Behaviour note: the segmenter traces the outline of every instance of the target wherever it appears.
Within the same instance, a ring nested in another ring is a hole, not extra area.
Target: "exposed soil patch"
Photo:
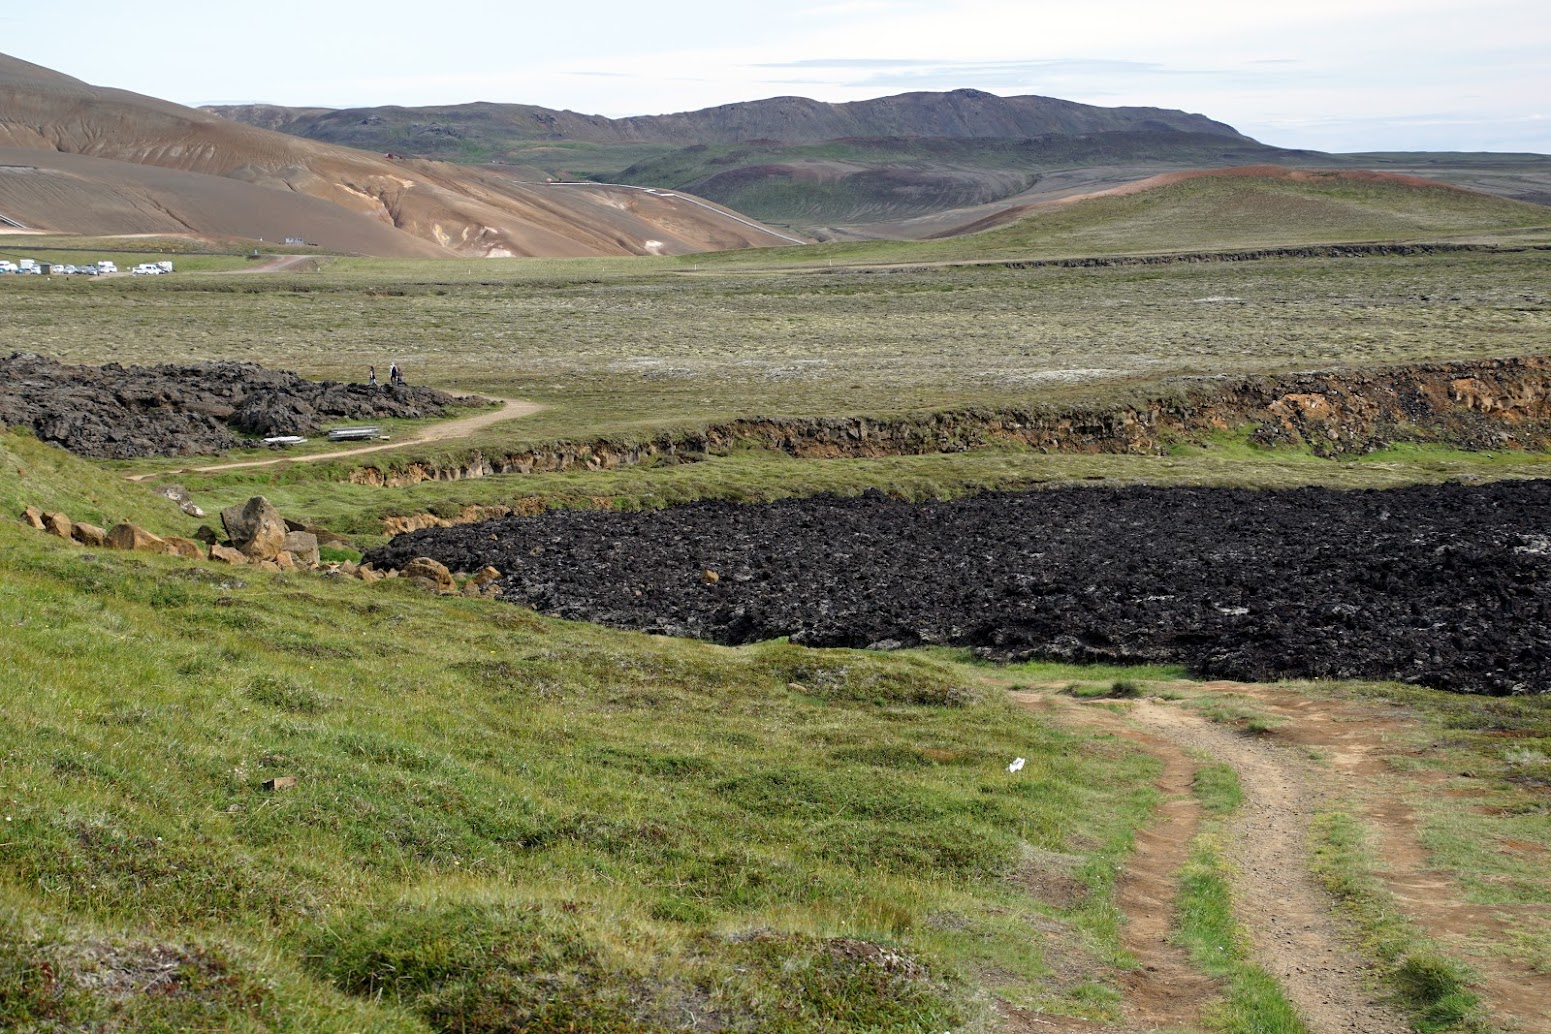
[[[264,369],[256,364],[227,362],[143,367],[108,364],[100,367],[65,365],[33,354],[16,353],[0,358],[0,426],[29,426],[39,438],[86,457],[111,458],[219,453],[267,436],[317,434],[329,420],[417,419],[438,416],[454,405],[486,405],[484,398],[454,396],[432,388],[307,381],[294,373]]]
[[[980,647],[992,656],[1099,662],[1181,662],[1202,675],[1257,681],[1288,677],[1391,678],[1459,691],[1544,693],[1551,685],[1551,482],[1413,487],[1382,491],[1096,488],[989,494],[957,501],[908,505],[873,493],[856,499],[818,497],[757,506],[704,502],[649,513],[559,512],[407,534],[367,556],[377,567],[403,567],[413,556],[432,556],[455,570],[501,569],[505,597],[562,617],[738,644],[784,636],[814,646],[883,647],[944,643]]]

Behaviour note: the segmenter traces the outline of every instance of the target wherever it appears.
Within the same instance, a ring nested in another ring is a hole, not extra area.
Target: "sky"
[[[741,5],[731,0],[684,0],[665,5],[598,0],[583,3],[438,3],[377,0],[370,4],[248,5],[180,1],[78,0],[70,3],[25,3],[0,8],[0,51],[85,80],[188,104],[261,102],[324,107],[411,106],[486,101],[524,103],[610,116],[668,113],[775,96],[804,96],[837,103],[917,90],[979,89],[1004,96],[1038,94],[1104,106],[1145,105],[1203,113],[1269,144],[1325,150],[1474,150],[1551,152],[1551,4],[1541,0],[1298,0],[1272,4],[1241,0],[1112,0],[1099,4],[1037,0],[790,0]]]

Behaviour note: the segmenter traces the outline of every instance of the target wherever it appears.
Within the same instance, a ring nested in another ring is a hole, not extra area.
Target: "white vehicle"
[[[0,260],[0,273],[14,273],[18,271],[18,266],[14,263],[7,260]]]
[[[174,271],[173,262],[166,260],[156,262],[155,264],[162,273],[171,273]]]
[[[144,263],[135,266],[131,271],[132,275],[140,276],[143,275],[159,275],[163,272],[158,265],[153,263]]]
[[[96,265],[99,274],[118,273],[119,269],[114,262],[107,260],[100,260]]]
[[[37,262],[33,259],[21,259],[18,263],[18,267],[20,271],[30,273],[36,271],[37,267]]]

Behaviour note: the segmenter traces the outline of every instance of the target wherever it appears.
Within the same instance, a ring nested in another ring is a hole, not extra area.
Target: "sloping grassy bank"
[[[1105,975],[1119,960],[1108,884],[1153,801],[1153,762],[1118,742],[1059,732],[977,688],[972,670],[946,662],[768,645],[736,651],[547,621],[500,602],[426,597],[407,585],[259,575],[164,558],[82,550],[11,523],[0,520],[0,759],[0,1014],[12,1030],[122,1023],[133,1029],[366,1030],[960,1030],[982,1025],[995,1000],[1101,1017],[1114,1007]],[[1051,858],[1077,876],[1082,893],[1044,903],[1022,889]],[[64,509],[110,481],[34,501]],[[3,471],[4,499],[17,494],[16,475]]]

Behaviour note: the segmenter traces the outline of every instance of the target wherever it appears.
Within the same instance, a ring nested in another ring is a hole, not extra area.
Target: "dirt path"
[[[1203,813],[1192,791],[1196,762],[1166,738],[1142,732],[1106,710],[1082,706],[1066,698],[1038,692],[1014,692],[1012,698],[1058,723],[1079,725],[1128,738],[1160,758],[1164,768],[1154,787],[1165,797],[1151,824],[1137,834],[1131,858],[1115,889],[1115,904],[1128,918],[1121,935],[1124,948],[1137,959],[1137,968],[1117,975],[1125,991],[1126,1027],[1105,1026],[1062,1017],[1040,1016],[1007,1007],[1003,1012],[1010,1030],[1018,1032],[1049,1031],[1103,1031],[1107,1034],[1135,1034],[1162,1029],[1199,1029],[1205,1007],[1217,996],[1218,984],[1195,968],[1186,951],[1170,940],[1177,893],[1177,873],[1188,860],[1190,844],[1200,829]]]
[[[278,255],[239,269],[214,271],[202,275],[222,275],[277,272],[297,270],[316,271],[319,266],[319,258],[311,255]]]
[[[1224,682],[1190,683],[1176,687],[1185,692],[1238,697],[1288,722],[1271,736],[1253,736],[1209,720],[1183,704],[1152,700],[1137,702],[1124,717],[1055,693],[1055,686],[1013,697],[1053,719],[1125,735],[1154,753],[1166,763],[1160,787],[1171,799],[1157,823],[1142,836],[1116,898],[1128,917],[1127,944],[1143,964],[1128,986],[1128,1017],[1134,1024],[1191,1027],[1195,1019],[1187,1006],[1170,1011],[1170,999],[1148,983],[1173,981],[1171,946],[1155,942],[1174,910],[1175,874],[1194,824],[1182,818],[1180,766],[1192,774],[1198,757],[1231,765],[1239,775],[1245,802],[1228,826],[1229,856],[1237,870],[1234,887],[1241,922],[1250,932],[1255,961],[1276,977],[1314,1032],[1387,1034],[1411,1029],[1365,986],[1368,974],[1328,896],[1307,872],[1310,821],[1323,805],[1355,812],[1372,831],[1383,869],[1378,873],[1409,920],[1475,970],[1485,1013],[1509,1030],[1551,1033],[1551,974],[1536,972],[1522,961],[1482,953],[1480,943],[1508,943],[1514,935],[1513,919],[1525,924],[1551,923],[1551,905],[1474,905],[1448,876],[1430,868],[1408,795],[1470,795],[1451,775],[1390,764],[1428,749],[1433,736],[1397,705],[1312,698],[1279,687]]]
[[[1177,704],[1146,702],[1133,707],[1133,721],[1174,745],[1231,766],[1238,773],[1245,801],[1230,823],[1228,856],[1235,866],[1234,892],[1241,920],[1249,932],[1255,961],[1275,977],[1314,1033],[1359,1032],[1363,1034],[1403,1034],[1411,1028],[1403,1018],[1376,1000],[1377,996],[1364,986],[1368,966],[1351,946],[1350,930],[1332,914],[1332,899],[1308,871],[1310,822],[1334,789],[1329,773],[1281,746],[1214,723]]]
[[[1231,765],[1239,775],[1245,802],[1229,824],[1229,856],[1235,867],[1234,890],[1241,921],[1250,931],[1254,960],[1277,979],[1314,1034],[1404,1034],[1411,1028],[1364,986],[1366,967],[1333,914],[1331,900],[1307,870],[1309,824],[1333,779],[1293,752],[1214,724],[1178,704],[1149,700],[1134,705],[1126,717],[1041,693],[1013,694],[1024,706],[1058,710],[1055,717],[1120,733],[1162,758],[1166,770],[1158,786],[1169,798],[1156,823],[1138,837],[1137,849],[1117,890],[1117,903],[1128,917],[1124,942],[1142,966],[1126,978],[1128,1020],[1138,1028],[1177,1027],[1195,1029],[1215,989],[1166,938],[1174,922],[1177,877],[1201,818],[1189,790],[1200,757]]]
[[[1467,963],[1479,979],[1472,989],[1481,995],[1488,1015],[1509,1030],[1551,1034],[1551,973],[1536,971],[1521,961],[1481,951],[1481,944],[1510,944],[1521,928],[1551,925],[1551,904],[1473,904],[1449,875],[1433,869],[1421,840],[1418,818],[1406,800],[1423,794],[1468,798],[1484,791],[1470,786],[1475,778],[1407,766],[1400,771],[1389,763],[1431,749],[1432,735],[1418,741],[1418,726],[1398,708],[1387,709],[1305,697],[1276,687],[1209,682],[1196,687],[1241,694],[1257,706],[1289,721],[1276,737],[1302,750],[1314,749],[1328,757],[1330,781],[1345,792],[1376,837],[1375,850],[1384,867],[1379,875],[1407,917],[1452,956]],[[1541,854],[1542,848],[1498,837],[1495,846],[1499,851]]]
[[[424,427],[412,437],[384,444],[369,445],[312,454],[291,456],[283,455],[270,459],[238,462],[154,472],[132,476],[130,481],[143,481],[172,474],[216,472],[226,470],[269,466],[284,463],[316,462],[398,449],[411,445],[464,438],[478,430],[497,423],[529,416],[547,407],[523,400],[499,400],[502,404],[499,409],[485,411],[466,417]]]

